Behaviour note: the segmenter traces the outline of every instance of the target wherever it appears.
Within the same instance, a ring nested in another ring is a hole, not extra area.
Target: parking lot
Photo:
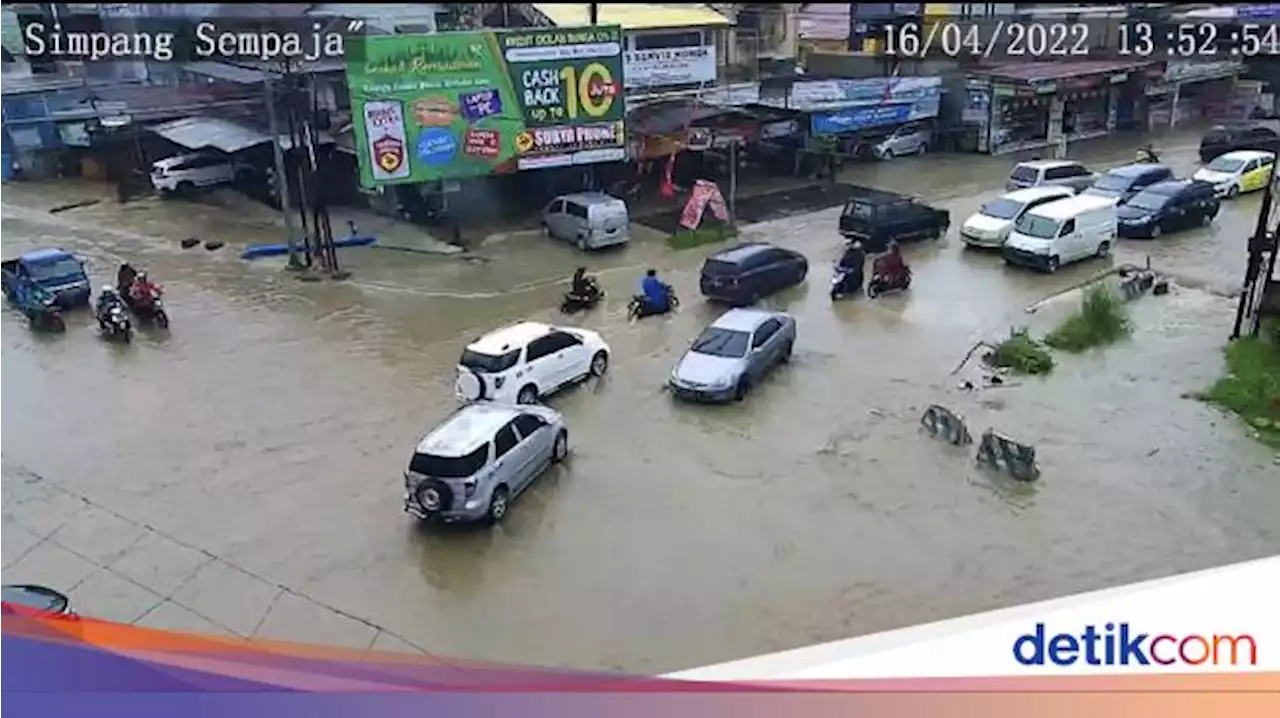
[[[1208,290],[1185,288],[1134,303],[1135,337],[1103,352],[1063,359],[1050,379],[963,393],[950,373],[972,343],[1028,322],[1043,330],[1057,309],[1029,317],[1023,308],[1104,268],[1090,261],[1049,276],[1006,268],[998,256],[963,249],[954,228],[1001,187],[1009,160],[956,156],[913,158],[850,169],[843,180],[917,194],[951,211],[952,233],[942,241],[908,248],[915,279],[908,293],[831,304],[825,282],[841,248],[833,209],[746,228],[743,239],[767,239],[805,253],[811,268],[808,283],[767,300],[798,318],[795,357],[741,404],[712,408],[674,402],[663,386],[672,364],[719,310],[697,298],[697,271],[706,250],[671,251],[639,229],[630,248],[585,259],[609,295],[579,322],[607,338],[614,351],[609,374],[548,401],[565,414],[572,433],[572,459],[543,476],[496,529],[430,529],[402,513],[402,473],[417,440],[451,411],[454,364],[464,344],[494,326],[524,318],[554,321],[564,282],[583,255],[542,238],[514,239],[482,251],[480,262],[363,248],[342,255],[354,277],[344,283],[297,283],[270,263],[247,267],[228,252],[181,251],[177,238],[212,234],[220,219],[172,202],[131,210],[107,204],[51,215],[52,195],[6,186],[3,225],[6,255],[54,244],[88,256],[97,284],[108,280],[123,257],[145,266],[166,288],[174,328],[169,336],[142,333],[130,347],[100,342],[87,315],[69,317],[66,336],[35,337],[13,311],[4,313],[4,569],[6,582],[37,582],[66,590],[83,613],[145,625],[520,662],[652,672],[692,666],[1268,555],[1280,552],[1280,496],[1271,454],[1211,408],[1179,397],[1214,380],[1235,303]],[[1259,198],[1233,200],[1209,228],[1119,246],[1114,261],[1150,262],[1190,286],[1224,290],[1237,285]],[[970,450],[952,450],[920,435],[919,414],[935,402],[962,412],[975,432],[991,426],[1038,447],[1043,479],[1024,485],[975,468]],[[655,266],[685,300],[678,314],[628,324],[624,306],[646,266]],[[1195,168],[1194,137],[1159,148],[1182,177]],[[1129,160],[1133,146],[1105,146],[1085,158],[1100,167]]]

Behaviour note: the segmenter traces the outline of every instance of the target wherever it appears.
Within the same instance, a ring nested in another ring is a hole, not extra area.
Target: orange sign
[[[708,180],[698,179],[695,184],[681,215],[680,225],[691,231],[699,227],[707,209],[710,208],[713,215],[722,222],[728,223],[729,217],[724,199],[716,183]]]

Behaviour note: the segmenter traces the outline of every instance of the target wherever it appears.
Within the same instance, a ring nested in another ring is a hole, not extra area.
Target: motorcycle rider
[[[129,296],[134,282],[137,278],[139,273],[131,264],[125,262],[120,265],[117,274],[117,279],[116,286],[122,295]]]
[[[670,287],[658,278],[656,269],[649,268],[642,279],[640,285],[640,294],[636,295],[641,302],[639,317],[643,317],[664,314],[671,309],[670,296]]]
[[[850,292],[859,290],[862,286],[866,255],[861,242],[855,241],[847,246],[837,264],[837,269],[849,274],[844,280],[842,289]]]
[[[159,295],[159,288],[150,282],[146,272],[143,271],[138,273],[129,287],[128,292],[128,297],[136,304],[150,303],[154,295]]]
[[[576,302],[585,303],[595,300],[600,295],[600,288],[594,277],[587,276],[587,267],[577,267],[571,281],[571,286],[568,298]]]
[[[1160,161],[1158,156],[1154,149],[1152,144],[1148,143],[1148,144],[1138,149],[1136,158],[1138,162],[1149,163],[1157,163]]]
[[[893,240],[885,254],[876,260],[874,270],[885,282],[894,283],[907,273],[908,268],[902,255],[900,245]]]
[[[105,325],[107,316],[109,311],[112,307],[123,305],[123,301],[112,285],[104,285],[98,297],[95,309],[95,315],[100,324]]]

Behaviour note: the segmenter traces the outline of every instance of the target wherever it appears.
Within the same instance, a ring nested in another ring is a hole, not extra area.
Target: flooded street
[[[663,389],[669,370],[698,331],[720,312],[696,297],[702,250],[672,251],[640,231],[629,249],[587,259],[609,294],[599,310],[569,321],[600,331],[614,348],[610,373],[547,402],[566,413],[573,458],[543,476],[496,529],[429,529],[402,512],[403,470],[418,439],[451,411],[455,360],[465,343],[489,329],[522,318],[565,321],[554,309],[580,254],[543,238],[517,238],[482,250],[483,262],[376,249],[344,250],[349,282],[300,283],[269,262],[246,266],[230,246],[218,252],[177,248],[182,236],[215,236],[197,208],[172,201],[123,210],[111,203],[50,215],[48,208],[68,200],[14,184],[4,188],[4,255],[55,245],[87,256],[96,286],[111,280],[121,258],[146,267],[166,289],[174,329],[167,335],[144,331],[127,347],[100,341],[87,312],[71,313],[66,336],[36,337],[12,308],[3,313],[4,581],[45,583],[67,591],[82,613],[165,628],[225,632],[505,661],[649,672],[667,671],[1280,553],[1280,486],[1271,451],[1249,439],[1235,421],[1180,394],[1204,388],[1218,375],[1235,302],[1208,292],[1184,289],[1135,303],[1133,341],[1084,357],[1062,356],[1051,378],[982,392],[960,393],[949,374],[975,340],[998,338],[1014,323],[1045,329],[1050,317],[1025,315],[1023,308],[1104,268],[1097,261],[1074,265],[1051,277],[1007,268],[996,255],[966,251],[955,235],[960,223],[1001,188],[1010,161],[955,154],[850,168],[844,181],[915,193],[952,211],[948,239],[907,250],[916,277],[908,294],[831,304],[825,284],[840,247],[835,209],[751,227],[743,237],[768,239],[804,252],[812,265],[808,282],[769,301],[799,319],[795,359],[738,406],[677,405]],[[1115,255],[1214,286],[1237,286],[1260,197],[1227,202],[1213,226],[1149,242],[1123,241]],[[917,430],[921,411],[937,402],[963,414],[975,436],[988,426],[1037,446],[1043,479],[1023,485],[974,468],[973,447],[955,449],[929,440]],[[624,305],[645,266],[657,266],[685,300],[679,314],[627,324]],[[1183,177],[1194,169],[1195,137],[1159,149]],[[1132,141],[1084,157],[1105,167],[1131,158]]]

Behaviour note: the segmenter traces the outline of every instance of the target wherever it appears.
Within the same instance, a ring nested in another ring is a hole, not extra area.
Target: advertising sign
[[[715,46],[690,46],[684,47],[631,51],[624,52],[625,88],[632,89],[681,84],[714,82],[717,76]]]
[[[698,179],[695,183],[689,198],[684,206],[679,224],[686,229],[693,230],[699,227],[707,209],[710,209],[714,217],[726,223],[730,220],[725,202],[717,184],[713,181]]]
[[[356,120],[354,131],[363,187],[488,175],[532,168],[617,161],[625,158],[623,71],[621,29],[613,25],[584,28],[354,37],[354,49],[348,53],[347,77]]]
[[[867,129],[936,117],[939,111],[939,101],[926,101],[912,104],[885,105],[865,107],[853,107],[811,115],[811,130],[814,135],[836,134]]]
[[[798,81],[791,88],[789,97],[762,103],[803,111],[811,111],[865,105],[910,103],[930,100],[941,101],[942,77],[879,77],[871,78],[818,81]]]

